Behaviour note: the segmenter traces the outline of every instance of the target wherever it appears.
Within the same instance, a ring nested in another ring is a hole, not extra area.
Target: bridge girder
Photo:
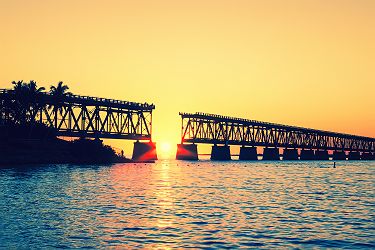
[[[97,106],[75,105],[67,104],[56,110],[43,107],[38,113],[35,119],[40,121],[47,125],[56,129],[58,135],[62,136],[81,137],[104,138],[143,140],[150,140],[151,138],[152,115],[151,111],[140,111],[124,110],[120,108],[103,107]]]
[[[181,142],[236,145],[295,148],[331,150],[340,150],[366,152],[375,152],[375,139],[367,137],[331,132],[313,129],[269,123],[251,120],[199,113],[192,114],[186,113],[180,113],[182,119]]]
[[[137,140],[151,140],[152,130],[152,112],[155,107],[154,105],[144,104],[108,99],[74,95],[67,95],[64,99],[57,102],[51,95],[44,93],[33,107],[27,110],[27,120],[40,122],[55,130],[58,136],[98,138],[126,139]],[[12,94],[12,90],[0,90],[0,104],[16,102]],[[12,115],[7,114],[7,109],[1,109],[0,120],[12,119]]]

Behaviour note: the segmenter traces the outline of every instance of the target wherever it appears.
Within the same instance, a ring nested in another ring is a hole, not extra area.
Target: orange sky
[[[154,114],[154,141],[163,142],[178,143],[181,124],[178,111],[194,112],[199,111],[356,134],[375,137],[375,0],[272,0],[252,1],[248,0],[182,1],[136,1],[112,0],[100,1],[0,0],[0,88],[10,87],[11,80],[35,80],[41,85],[47,86],[62,80],[76,93],[157,104]],[[114,146],[126,147],[125,151],[129,156],[131,149],[127,143],[116,141]]]

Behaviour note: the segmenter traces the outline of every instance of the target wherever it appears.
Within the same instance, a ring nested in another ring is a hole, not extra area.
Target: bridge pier
[[[272,161],[276,160],[280,160],[279,148],[267,148],[267,147],[263,149],[263,159],[261,160],[268,160]]]
[[[349,152],[348,156],[348,160],[360,160],[361,156],[359,152],[356,152],[353,151]]]
[[[212,147],[211,156],[211,160],[213,160],[224,161],[231,160],[230,149],[230,147],[226,145],[222,146],[214,145]]]
[[[195,144],[177,144],[177,148],[176,159],[179,160],[198,160],[198,156],[197,145]]]
[[[156,143],[154,142],[140,142],[138,141],[134,143],[134,145],[132,159],[132,160],[137,161],[150,161],[157,160]]]
[[[333,160],[346,160],[346,155],[345,151],[334,151],[333,154]]]
[[[368,152],[364,152],[363,154],[362,152],[361,160],[375,160],[375,157],[373,153]]]
[[[310,149],[302,149],[300,155],[300,159],[303,160],[313,160],[317,159],[316,154],[315,155],[314,150]]]
[[[283,160],[298,160],[298,150],[296,149],[291,149],[285,148],[283,152]]]
[[[318,150],[315,152],[315,156],[316,160],[329,160],[329,155],[327,150]]]
[[[258,160],[257,152],[257,148],[255,147],[248,147],[242,146],[240,149],[239,161],[240,160]]]

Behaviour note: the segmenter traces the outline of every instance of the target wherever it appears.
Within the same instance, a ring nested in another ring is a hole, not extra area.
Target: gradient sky
[[[260,120],[375,137],[375,0],[286,0],[238,1],[234,0],[146,1],[107,0],[103,1],[0,0],[0,88],[8,88],[12,80],[36,80],[39,84],[46,87],[61,80],[68,84],[73,93],[157,104],[154,114],[153,139],[159,143],[168,142],[174,144],[179,141],[181,122],[177,112],[207,112]],[[115,141],[113,145],[125,148],[126,155],[132,153],[128,143]]]

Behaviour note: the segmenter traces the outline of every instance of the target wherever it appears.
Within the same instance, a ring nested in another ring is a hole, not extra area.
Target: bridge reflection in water
[[[328,160],[331,158],[335,160],[375,160],[375,138],[366,137],[300,127],[277,124],[258,121],[203,113],[179,113],[182,119],[181,144],[177,144],[177,151],[176,158],[182,160],[198,160],[198,152],[196,143],[213,144],[211,154],[211,160],[231,160],[230,145],[241,145],[239,157],[240,160],[258,160],[258,146],[263,148],[262,160],[278,160],[282,157],[283,160]],[[283,149],[281,155],[279,149]]]

